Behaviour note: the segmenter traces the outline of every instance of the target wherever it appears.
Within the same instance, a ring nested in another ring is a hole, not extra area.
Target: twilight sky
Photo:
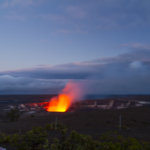
[[[61,90],[70,79],[84,84],[84,89],[87,93],[102,94],[150,94],[150,8],[150,0],[60,0],[1,0],[0,3],[0,94],[33,93],[55,93]]]

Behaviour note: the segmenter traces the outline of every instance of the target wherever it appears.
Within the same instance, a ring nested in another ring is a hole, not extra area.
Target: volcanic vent
[[[79,85],[79,84],[72,81],[71,81],[67,83],[65,87],[60,93],[59,95],[54,97],[48,102],[46,106],[44,106],[45,110],[49,112],[66,112],[72,104],[73,103],[76,101],[80,100],[82,98],[83,94],[82,90],[81,89],[81,85]]]

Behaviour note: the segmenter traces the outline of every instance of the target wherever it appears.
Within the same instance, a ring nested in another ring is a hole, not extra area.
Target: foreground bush
[[[61,125],[58,125],[57,127],[53,124],[49,124],[44,127],[37,127],[21,135],[17,134],[10,135],[2,134],[0,136],[0,145],[7,148],[7,149],[14,150],[150,150],[150,146],[148,143],[144,142],[140,142],[134,138],[126,138],[122,136],[117,135],[113,136],[109,134],[108,134],[101,136],[99,141],[94,140],[89,136],[84,135],[80,134],[75,131],[69,132],[66,128]]]

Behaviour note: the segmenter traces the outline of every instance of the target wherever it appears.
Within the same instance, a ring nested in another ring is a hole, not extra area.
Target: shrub
[[[149,143],[143,142],[141,142],[134,138],[129,137],[129,138],[124,137],[116,134],[112,136],[112,133],[108,133],[102,136],[100,141],[97,141],[93,139],[89,136],[81,134],[75,131],[68,131],[65,127],[61,126],[58,125],[57,130],[55,128],[52,124],[49,124],[44,127],[36,127],[22,135],[18,134],[9,135],[3,134],[0,135],[0,145],[11,148],[15,150],[149,150],[150,148],[150,147]]]

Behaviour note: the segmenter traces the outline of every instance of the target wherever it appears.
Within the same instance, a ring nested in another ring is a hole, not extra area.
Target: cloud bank
[[[150,46],[135,45],[130,46],[130,52],[114,57],[102,58],[90,61],[58,65],[56,66],[43,66],[31,69],[21,70],[14,71],[0,72],[0,94],[11,94],[15,93],[17,94],[22,93],[26,94],[31,93],[56,93],[60,91],[65,85],[69,80],[73,80],[76,82],[84,84],[84,89],[87,94],[150,94]],[[129,47],[129,45],[124,45],[124,47]]]

